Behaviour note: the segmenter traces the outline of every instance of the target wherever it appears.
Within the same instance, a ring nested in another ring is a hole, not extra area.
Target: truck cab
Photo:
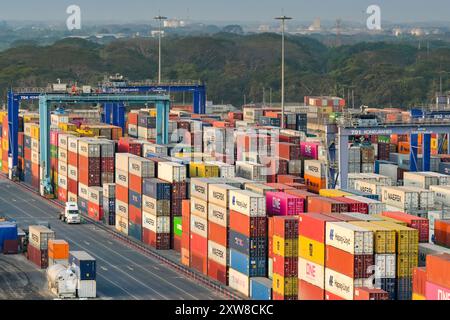
[[[60,215],[60,219],[68,224],[77,224],[81,223],[81,218],[78,207],[77,203],[73,202],[67,202],[65,206],[64,210]]]

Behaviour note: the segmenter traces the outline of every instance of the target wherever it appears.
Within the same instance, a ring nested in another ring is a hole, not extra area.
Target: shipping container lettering
[[[195,191],[196,191],[203,194],[205,193],[205,188],[201,186],[197,185],[194,186]]]
[[[155,224],[155,220],[150,218],[146,218],[145,221],[146,223],[152,226],[156,225]]]
[[[368,187],[360,187],[360,191],[368,193],[373,194],[373,192],[372,188]]]
[[[146,206],[152,209],[156,208],[155,207],[153,202],[147,201],[145,203]]]
[[[73,143],[73,141],[70,145],[71,148],[76,148],[76,143]]]
[[[140,170],[140,166],[136,164],[132,164],[132,169],[136,171],[139,171]]]
[[[120,228],[121,227],[125,229],[127,228],[127,226],[123,221],[119,221]]]
[[[90,197],[94,199],[94,200],[98,200],[97,194],[93,193],[91,193]]]
[[[34,242],[38,242],[39,239],[36,234],[32,234],[32,238]]]
[[[126,176],[124,175],[119,174],[119,180],[126,182]]]
[[[221,258],[224,258],[224,253],[223,251],[216,248],[212,248],[212,253],[217,256]]]
[[[126,208],[124,206],[120,205],[119,206],[119,210],[122,212],[126,213]]]
[[[315,173],[319,173],[319,167],[313,166],[312,165],[308,165],[308,170]]]
[[[224,214],[221,212],[217,210],[213,210],[213,211],[212,215],[217,218],[223,220],[224,218]]]
[[[350,293],[351,289],[350,286],[346,285],[343,283],[339,282],[332,276],[330,276],[329,283],[331,287],[334,286],[338,289],[344,292],[349,293]]]
[[[234,196],[232,200],[233,204],[237,204],[236,205],[245,209],[247,209],[247,203],[239,201],[240,200],[236,200],[236,199]]]
[[[206,210],[205,206],[201,205],[202,204],[195,203],[194,206],[196,210],[200,211],[205,212],[205,208]]]
[[[280,209],[281,205],[280,202],[281,202],[279,198],[273,197],[272,200],[272,208],[279,209]]]
[[[316,276],[316,270],[315,266],[309,263],[306,263],[306,273],[307,275],[312,277],[315,278]]]
[[[84,146],[82,146],[81,149],[82,152],[87,152],[87,148]]]
[[[225,197],[223,193],[214,191],[213,193],[213,197],[216,199],[220,200],[224,200],[224,196]]]
[[[393,200],[391,201],[401,202],[401,197],[399,195],[385,192],[385,198],[388,199]]]
[[[438,294],[438,300],[450,300],[450,292],[446,292],[443,290],[442,289],[438,289],[437,296]]]
[[[197,221],[195,223],[194,221],[194,226],[198,229],[204,231],[206,230],[206,228],[205,224],[201,223]]]
[[[346,245],[350,245],[351,241],[351,239],[336,233],[334,229],[330,229],[330,235],[329,233],[330,240],[334,240],[335,237],[336,241]]]

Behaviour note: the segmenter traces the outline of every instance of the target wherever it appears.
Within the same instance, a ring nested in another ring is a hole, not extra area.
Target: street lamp
[[[159,33],[158,31],[159,37],[159,56],[158,73],[158,84],[161,84],[161,39],[162,25],[162,21],[167,20],[167,17],[165,17],[160,15],[155,17],[154,18],[154,19],[159,21]]]
[[[281,126],[284,130],[285,124],[284,110],[285,96],[285,26],[286,20],[290,20],[293,18],[285,16],[275,17],[276,20],[281,20],[282,32],[282,65],[281,76],[282,80],[281,87],[281,109],[282,113]]]

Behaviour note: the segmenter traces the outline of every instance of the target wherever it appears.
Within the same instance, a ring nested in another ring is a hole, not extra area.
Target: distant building
[[[423,29],[419,28],[415,28],[410,31],[411,35],[419,37],[419,36],[423,36],[425,35],[425,31]]]
[[[321,22],[320,18],[316,18],[311,26],[309,26],[308,30],[314,32],[321,31]]]
[[[394,36],[398,37],[402,35],[403,34],[403,30],[399,28],[394,28],[393,31]]]
[[[187,24],[187,22],[183,20],[175,19],[164,20],[164,27],[167,28],[176,28],[185,27]]]
[[[258,31],[261,32],[270,32],[270,26],[268,25],[261,25],[258,27]]]
[[[161,34],[162,38],[165,34],[164,30],[158,31],[160,30],[152,30],[151,32],[151,36],[154,37],[158,37],[161,32]]]

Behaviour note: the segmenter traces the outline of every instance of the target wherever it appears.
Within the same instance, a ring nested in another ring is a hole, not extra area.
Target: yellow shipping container
[[[303,258],[310,261],[320,265],[324,267],[325,259],[325,244],[308,238],[307,237],[299,236],[299,257]]]
[[[394,223],[386,221],[374,221],[373,224],[380,225],[386,228],[396,231],[396,237],[397,253],[399,254],[403,253],[418,254],[418,250],[419,240],[418,230],[407,227]]]
[[[149,115],[152,117],[157,117],[157,110],[155,109],[150,109],[149,111]]]
[[[418,267],[418,254],[401,253],[397,255],[397,277],[402,278],[408,277],[412,277],[414,268]]]
[[[412,293],[412,300],[426,300],[426,297],[416,293]]]
[[[334,197],[339,197],[352,196],[352,194],[335,189],[322,189],[318,192],[320,196],[333,198]]]
[[[8,139],[2,138],[2,150],[7,150],[8,148]]]
[[[280,275],[274,273],[273,276],[273,291],[277,293],[278,294],[286,296],[294,296],[298,294],[298,279],[295,275],[295,277],[284,277]]]
[[[75,124],[65,123],[59,123],[58,126],[62,131],[67,132],[71,131],[75,131],[77,130],[77,126]]]
[[[400,221],[392,218],[377,214],[378,215],[372,215],[372,216],[380,218],[384,220],[385,221],[397,224],[404,226],[407,226],[407,222]]]
[[[298,239],[285,239],[281,237],[277,236],[273,236],[273,253],[282,257],[298,257],[298,247],[299,243]]]
[[[40,136],[40,128],[39,124],[33,124],[31,128],[31,137],[35,139],[39,140]]]
[[[365,228],[374,232],[374,247],[375,253],[380,254],[392,254],[396,252],[396,231],[391,229],[386,228],[382,226],[374,224],[370,222],[362,221],[352,221],[348,223]]]
[[[210,177],[219,177],[219,168],[218,166],[206,164],[202,162],[191,162],[189,166],[190,170],[190,177],[205,177],[203,178]]]

